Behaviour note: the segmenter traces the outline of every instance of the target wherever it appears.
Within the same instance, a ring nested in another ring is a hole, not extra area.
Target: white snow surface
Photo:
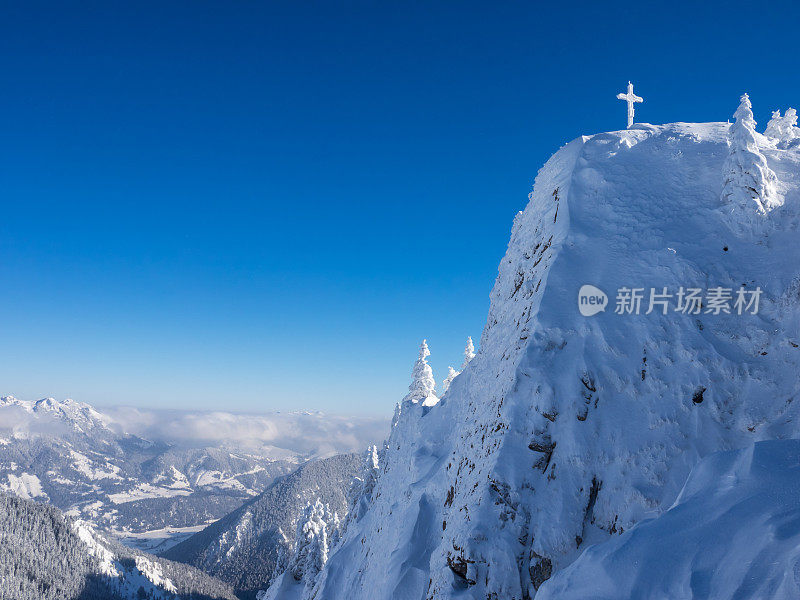
[[[81,520],[75,520],[72,525],[75,532],[87,548],[87,553],[97,559],[100,572],[109,577],[119,578],[122,595],[131,599],[140,597],[138,591],[143,588],[150,598],[164,600],[175,597],[177,589],[170,579],[164,576],[161,565],[141,555],[135,556],[134,561],[135,567],[123,565],[116,556],[103,542],[102,537],[98,536],[90,524]]]
[[[526,209],[515,217],[509,248],[502,259],[478,353],[434,407],[406,401],[398,408],[368,511],[350,523],[319,576],[316,599],[378,600],[474,598],[531,599],[544,581],[568,567],[589,545],[615,539],[642,521],[662,515],[675,503],[692,468],[711,453],[746,447],[757,441],[798,436],[798,375],[800,364],[800,249],[798,225],[800,150],[775,148],[762,135],[755,136],[785,202],[767,214],[757,214],[758,228],[732,227],[720,200],[729,124],[673,124],[660,126],[636,125],[631,129],[578,138],[558,151],[539,172]],[[619,287],[666,288],[736,288],[763,289],[759,314],[614,314],[614,298]],[[578,313],[577,293],[583,284],[592,284],[609,294],[610,309],[588,318]]]
[[[75,520],[72,525],[75,532],[81,540],[87,547],[87,553],[92,556],[98,559],[99,566],[101,573],[110,577],[118,577],[120,573],[114,554],[98,539],[91,525],[85,521],[79,520]]]
[[[657,519],[643,522],[629,532],[586,550],[578,560],[544,584],[536,596],[537,600],[631,600],[682,599],[793,600],[800,597],[800,503],[797,496],[800,489],[800,440],[777,440],[760,442],[746,449],[713,454],[695,467],[675,505]]]
[[[47,495],[43,490],[39,478],[35,475],[23,472],[18,476],[11,473],[7,474],[8,484],[0,483],[0,490],[6,491],[14,494],[21,498],[28,499],[33,499],[40,498],[47,499]]]

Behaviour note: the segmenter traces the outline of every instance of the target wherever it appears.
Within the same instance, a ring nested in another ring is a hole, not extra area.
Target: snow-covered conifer
[[[379,452],[377,446],[373,445],[368,448],[365,453],[361,471],[358,476],[354,477],[348,494],[350,502],[350,508],[347,518],[348,521],[352,520],[357,521],[364,515],[370,506],[373,492],[377,482],[380,470],[380,461]]]
[[[339,518],[338,512],[334,511],[329,520],[327,520],[329,530],[330,548],[334,548],[339,541],[343,533],[344,525],[343,521]]]
[[[289,570],[296,581],[312,582],[327,560],[329,548],[329,526],[326,521],[326,517],[330,518],[329,510],[318,498],[314,504],[309,503],[298,521],[296,535],[294,554],[289,565]]]
[[[418,358],[412,370],[412,382],[409,387],[409,394],[403,399],[406,401],[427,404],[435,403],[436,397],[434,393],[435,387],[435,382],[432,370],[426,359],[430,354],[426,341],[423,339],[420,349]]]
[[[461,371],[463,371],[469,363],[475,356],[474,345],[471,337],[468,337],[464,352],[464,361],[461,367]]]
[[[319,575],[328,559],[330,552],[340,539],[343,533],[343,524],[337,512],[332,512],[329,506],[317,498],[313,504],[309,502],[297,522],[294,546],[287,560],[279,560],[278,566],[284,568],[271,582],[268,590],[258,592],[256,596],[257,600],[274,600],[282,598],[287,589],[292,589],[292,598],[299,600],[310,600],[316,597],[316,587],[319,583]]]
[[[784,125],[786,133],[793,139],[800,137],[800,128],[797,127],[798,117],[796,109],[792,108],[788,108],[784,116]]]
[[[398,402],[395,407],[395,408],[391,424],[391,427],[394,428],[399,422],[402,411],[402,403]]]
[[[452,366],[448,367],[448,374],[442,385],[442,394],[444,394],[449,388],[453,380],[466,368],[469,363],[475,356],[474,345],[471,337],[468,337],[464,352],[464,360],[461,366],[461,369],[457,371]]]
[[[796,110],[793,108],[788,108],[784,116],[781,116],[779,110],[772,113],[772,117],[767,126],[764,133],[765,136],[775,141],[779,146],[783,146],[800,137],[800,129],[796,126],[798,119]]]
[[[448,390],[450,385],[457,375],[458,376],[461,372],[454,370],[452,366],[448,366],[448,373],[447,377],[443,380],[442,385],[442,395]]]
[[[780,200],[777,193],[777,179],[774,173],[769,167],[765,158],[758,148],[755,131],[756,122],[753,116],[752,107],[748,95],[744,94],[741,98],[741,102],[734,115],[736,120],[729,128],[729,155],[724,166],[724,181],[721,197],[723,201],[733,206],[735,211],[741,211],[745,214],[754,209],[762,214],[780,204]]]
[[[771,118],[764,132],[764,135],[769,138],[778,140],[782,138],[781,132],[783,124],[783,117],[781,116],[780,109],[772,112]]]

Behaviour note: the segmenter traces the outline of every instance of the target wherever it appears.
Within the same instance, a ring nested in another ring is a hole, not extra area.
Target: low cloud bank
[[[24,402],[11,397],[1,397],[0,402],[0,444],[14,437],[87,435],[96,436],[131,434],[153,442],[161,442],[180,447],[215,447],[256,453],[277,458],[294,456],[317,457],[363,450],[369,445],[381,443],[389,434],[390,418],[332,415],[317,412],[280,412],[256,414],[242,414],[219,411],[198,411],[164,410],[129,407],[107,407],[97,411],[88,405],[70,400],[58,401],[50,399],[37,402]]]
[[[239,414],[215,411],[207,412],[152,410],[130,407],[113,407],[101,410],[110,420],[109,426],[119,433],[128,433],[153,441],[161,441],[182,446],[228,446],[257,449],[269,446],[294,454],[324,456],[345,452],[361,451],[371,444],[378,444],[388,436],[390,419],[381,417],[343,416],[312,412],[301,412],[254,414]]]
[[[69,431],[68,425],[54,416],[49,414],[39,415],[32,414],[21,406],[15,405],[0,406],[0,437],[12,437],[16,435],[25,435],[29,436],[44,435],[61,436]]]

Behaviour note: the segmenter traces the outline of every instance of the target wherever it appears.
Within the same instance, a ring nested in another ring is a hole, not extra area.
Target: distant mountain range
[[[360,451],[370,440],[361,437],[370,427],[357,428],[344,419],[313,413],[247,416],[224,413],[173,413],[168,420],[135,408],[106,415],[86,404],[72,400],[59,401],[49,398],[30,403],[8,396],[0,399],[0,489],[23,498],[49,502],[69,515],[85,519],[99,529],[111,533],[131,546],[159,552],[234,510],[269,486],[275,478],[290,472],[321,451],[330,453],[331,443]],[[260,439],[239,442],[230,438],[200,439],[203,430],[226,432],[219,424],[252,430],[251,437],[261,435]],[[182,432],[196,435],[198,439],[180,439],[168,426],[177,424]],[[129,428],[153,435],[149,438],[126,432]],[[301,431],[310,431],[312,436],[294,441]],[[326,438],[325,444],[315,444],[313,431],[318,439]]]

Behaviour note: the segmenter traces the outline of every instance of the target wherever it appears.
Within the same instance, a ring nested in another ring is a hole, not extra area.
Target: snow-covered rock
[[[545,581],[574,562],[588,545],[614,539],[643,521],[663,514],[675,503],[693,466],[713,452],[745,447],[757,441],[797,436],[800,359],[800,217],[800,150],[776,148],[759,135],[753,136],[782,200],[763,213],[754,202],[741,217],[759,224],[758,228],[736,227],[721,195],[728,147],[728,123],[637,125],[628,130],[581,137],[561,148],[540,171],[526,209],[515,217],[509,248],[501,263],[478,353],[436,405],[403,402],[396,413],[368,510],[357,521],[351,520],[340,542],[334,547],[316,585],[317,599],[377,600],[471,598],[504,600],[532,598]],[[718,288],[747,292],[761,290],[758,314],[725,312]],[[588,318],[578,311],[578,291],[589,283],[608,294],[608,306]],[[644,290],[640,315],[614,309],[621,288]],[[674,310],[691,287],[705,291],[698,315]],[[666,304],[650,303],[650,290],[664,291],[674,294]]]

